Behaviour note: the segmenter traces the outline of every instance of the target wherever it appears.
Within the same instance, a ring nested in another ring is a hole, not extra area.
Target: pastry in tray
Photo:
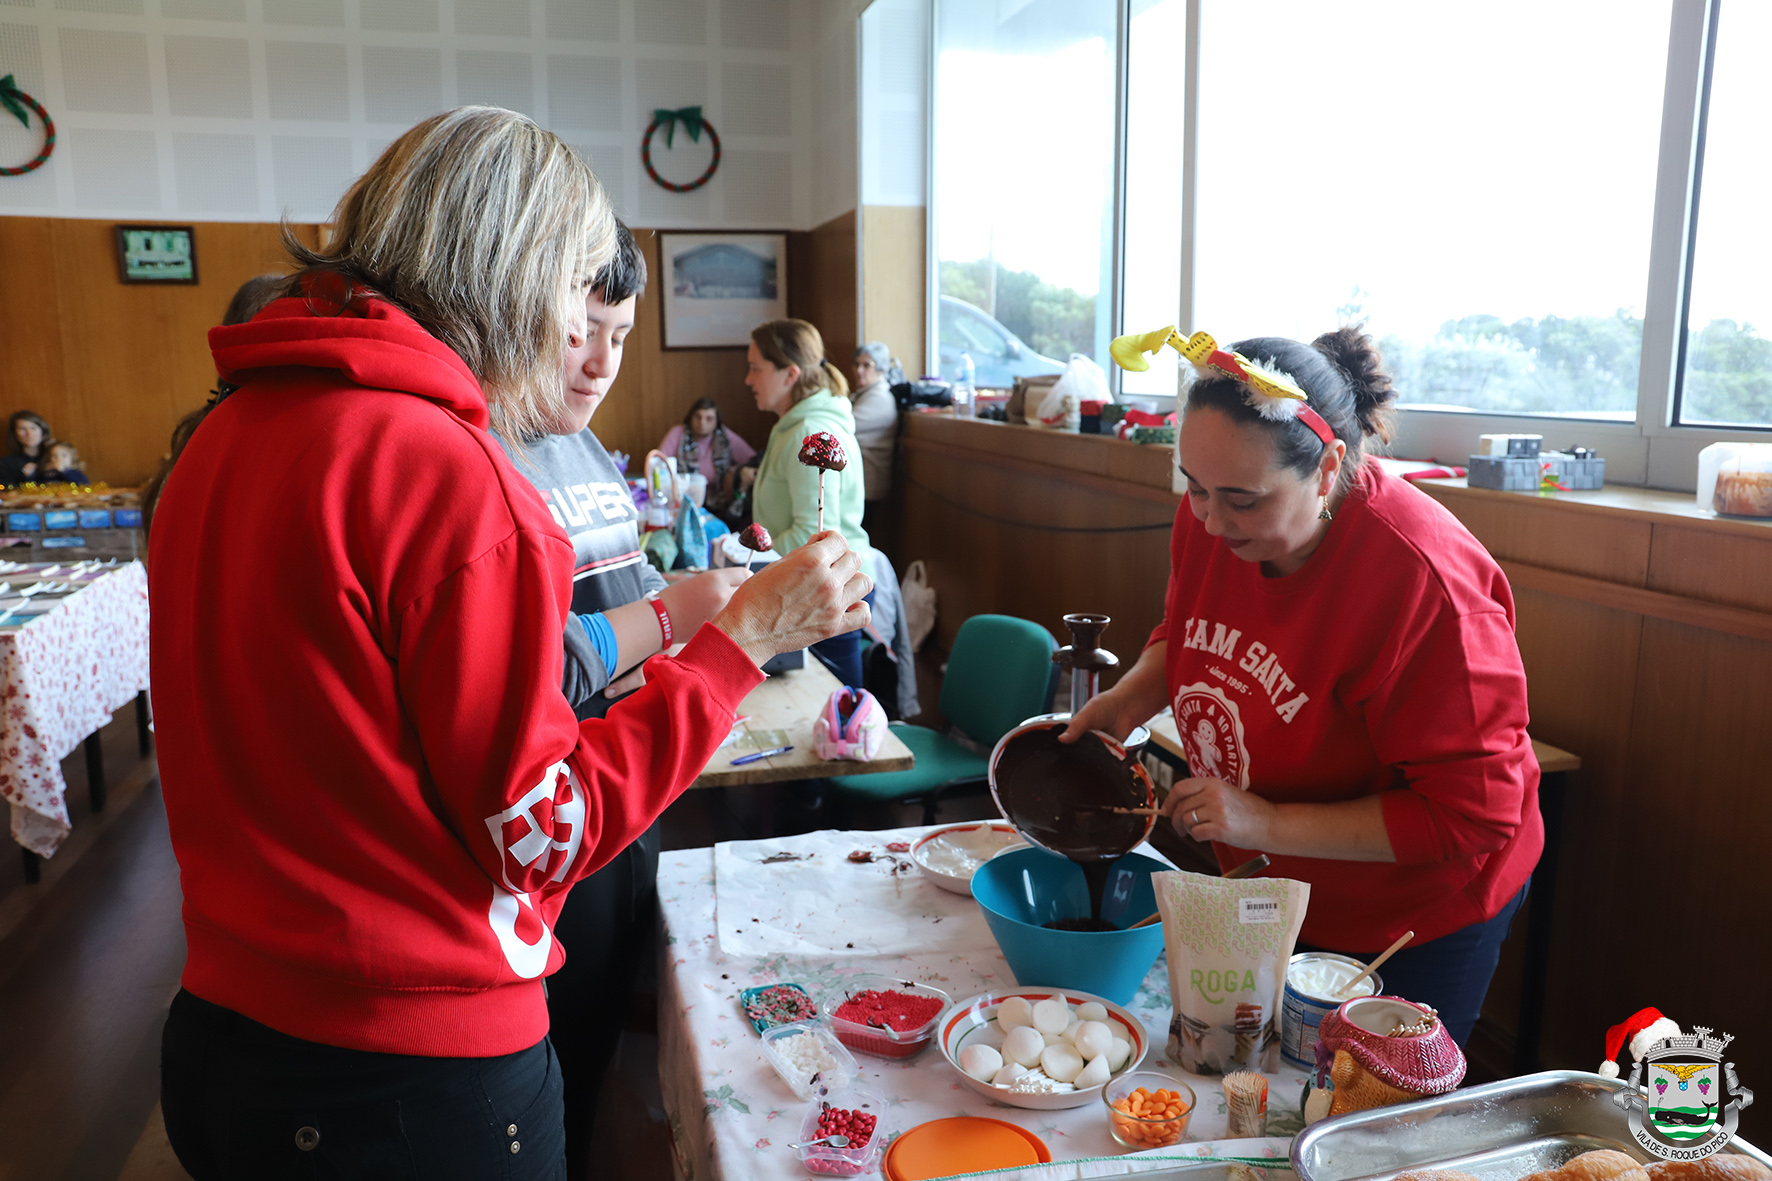
[[[1745,1154],[1718,1154],[1696,1161],[1660,1161],[1647,1166],[1647,1172],[1652,1181],[1772,1181],[1772,1169]]]
[[[1559,1168],[1529,1175],[1521,1181],[1650,1181],[1643,1166],[1627,1154],[1616,1150],[1605,1149],[1587,1152],[1575,1157]]]

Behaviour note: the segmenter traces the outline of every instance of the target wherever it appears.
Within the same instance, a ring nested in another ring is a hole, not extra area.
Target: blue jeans
[[[856,689],[863,688],[862,640],[864,634],[858,630],[827,639],[811,646],[810,651],[846,686]],[[872,609],[874,594],[871,590],[864,600]]]
[[[564,1181],[566,1170],[560,1073],[547,1038],[525,1050],[495,1058],[432,1058],[351,1050],[293,1038],[181,990],[172,1004],[162,1043],[162,1104],[168,1138],[180,1162],[195,1181],[361,1179],[365,1181]]]
[[[1470,925],[1440,938],[1404,947],[1379,969],[1385,995],[1398,996],[1433,1007],[1460,1047],[1464,1045],[1481,1013],[1482,1005],[1498,962],[1500,949],[1527,894],[1529,882],[1490,920]],[[1296,951],[1330,951],[1369,961],[1381,949],[1353,952],[1298,943]]]

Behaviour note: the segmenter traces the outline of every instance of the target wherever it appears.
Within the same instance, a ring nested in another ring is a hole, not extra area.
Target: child
[[[36,475],[36,482],[46,484],[65,483],[84,485],[90,483],[86,474],[81,468],[79,456],[73,443],[62,440],[52,440],[47,448],[48,466]]]
[[[637,672],[610,689],[610,683],[649,657],[686,638],[721,609],[744,576],[743,570],[719,570],[669,584],[639,553],[639,513],[622,475],[588,425],[619,371],[623,349],[646,278],[645,262],[628,228],[617,222],[617,254],[590,284],[585,330],[574,329],[564,375],[565,412],[554,433],[516,446],[498,439],[518,468],[535,486],[575,549],[573,613],[566,630],[565,694],[581,718],[606,713],[616,692],[637,687]],[[637,969],[654,924],[659,828],[655,826],[571,892],[553,929],[567,953],[566,965],[549,979],[550,1038],[561,1063],[569,1178],[590,1176],[589,1146],[602,1079],[615,1052]]]

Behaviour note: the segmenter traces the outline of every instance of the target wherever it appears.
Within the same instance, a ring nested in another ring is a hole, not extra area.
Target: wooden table
[[[1533,750],[1540,767],[1539,804],[1544,825],[1545,847],[1532,874],[1530,891],[1525,907],[1523,985],[1520,1002],[1519,1026],[1515,1038],[1515,1072],[1521,1075],[1540,1070],[1539,1047],[1542,1035],[1545,992],[1543,985],[1550,965],[1551,924],[1559,862],[1568,775],[1582,766],[1580,756],[1532,739]],[[1185,757],[1172,714],[1165,713],[1146,722],[1152,736],[1149,749],[1159,758],[1186,774]]]
[[[813,723],[833,693],[842,687],[841,682],[810,654],[805,667],[772,676],[746,696],[738,711],[744,732],[737,743],[719,749],[692,788],[722,787],[908,770],[914,767],[914,758],[908,747],[889,730],[878,756],[871,762],[820,759],[813,745]],[[734,768],[731,759],[784,745],[793,746],[792,751]]]

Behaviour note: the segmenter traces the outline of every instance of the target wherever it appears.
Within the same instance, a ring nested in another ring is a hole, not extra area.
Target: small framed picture
[[[193,226],[117,225],[116,234],[120,280],[125,283],[163,283],[194,284],[199,283]]]
[[[663,279],[663,344],[666,349],[689,348],[745,347],[749,342],[751,331],[760,324],[787,316],[786,233],[685,233],[663,232],[659,234]]]

